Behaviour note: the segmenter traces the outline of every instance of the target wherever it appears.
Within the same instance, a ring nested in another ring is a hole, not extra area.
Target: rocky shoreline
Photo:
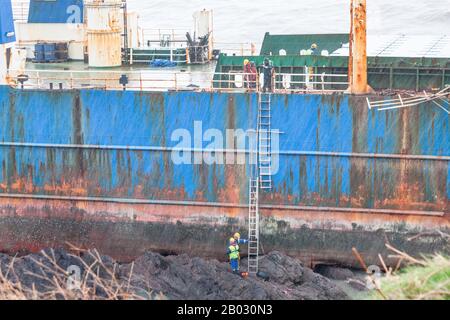
[[[74,254],[62,249],[48,249],[39,253],[20,257],[14,257],[0,254],[0,287],[20,288],[23,294],[20,298],[29,299],[153,299],[188,300],[346,300],[350,298],[342,288],[327,278],[304,266],[300,261],[287,256],[279,252],[271,252],[260,259],[260,270],[267,276],[263,279],[251,276],[245,279],[230,272],[228,264],[214,260],[207,260],[199,258],[192,258],[187,255],[165,256],[152,252],[148,252],[130,264],[119,264],[110,257],[101,255],[96,251],[87,251]],[[246,260],[242,259],[242,269],[246,269]]]

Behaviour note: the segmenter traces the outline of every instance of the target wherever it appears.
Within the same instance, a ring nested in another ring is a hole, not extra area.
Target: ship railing
[[[181,29],[156,29],[144,28],[141,30],[142,48],[183,48],[187,47],[187,42],[186,33],[189,28]],[[261,43],[241,42],[218,42],[214,41],[214,48],[219,49],[221,53],[229,55],[246,56],[256,56],[261,48]]]
[[[232,55],[241,56],[254,56],[258,55],[261,45],[260,43],[242,42],[214,42],[214,48],[217,48],[222,53],[229,56],[234,56]]]
[[[347,91],[349,86],[348,75],[344,74],[328,74],[324,73],[320,74],[310,73],[300,74],[280,73],[274,75],[271,85],[266,88],[276,93],[341,93]],[[213,83],[213,87],[221,89],[239,89],[243,88],[258,91],[264,89],[264,76],[262,73],[254,74],[247,74],[236,71],[231,71],[228,73],[216,73]]]
[[[151,28],[142,28],[141,31],[141,38],[143,42],[143,47],[155,47],[153,46],[162,47],[172,47],[179,48],[186,47],[187,38],[186,37],[187,30],[190,30],[190,28],[184,28],[186,29],[178,28],[177,29],[171,28],[157,28],[159,29]]]
[[[153,59],[162,59],[181,64],[189,64],[204,63],[209,61],[207,52],[208,46],[206,45],[204,46],[192,46],[188,48],[163,47],[155,48],[147,48],[142,50],[133,48],[129,49],[130,64],[140,63],[138,64],[146,64],[150,63]]]
[[[29,13],[30,1],[28,0],[13,0],[12,2],[13,20],[19,22],[27,22],[28,20]]]
[[[159,48],[169,52],[156,51],[157,49],[153,52],[144,52],[140,50],[133,49],[133,48],[129,49],[130,59],[130,64],[138,63],[142,64],[143,63],[148,63],[152,60],[157,58],[158,59],[163,59],[171,61],[176,63],[183,64],[188,63],[187,56],[187,51],[180,52],[178,48],[169,47],[171,48]],[[151,51],[152,49],[149,48],[148,51]]]
[[[28,89],[77,89],[92,88],[104,90],[122,90],[145,91],[202,90],[210,90],[214,75],[214,73],[208,72],[198,72],[164,71],[147,69],[143,71],[119,71],[97,70],[93,71],[75,70],[70,71],[66,70],[28,70],[20,72],[15,71],[11,72],[10,81],[11,85],[19,88]],[[20,80],[26,76],[26,81],[21,83]]]
[[[10,72],[10,85],[25,89],[81,89],[92,88],[104,90],[160,91],[210,91],[237,92],[260,91],[263,87],[263,74],[251,74],[240,72],[216,73],[210,72],[190,72],[153,70],[149,69],[140,71],[76,70],[29,70],[18,72]],[[329,93],[342,92],[347,89],[348,83],[344,79],[347,75],[325,74],[288,74],[277,74],[273,82],[272,92],[277,93]],[[320,81],[314,81],[315,77]]]
[[[322,93],[333,92],[343,92],[347,91],[349,86],[348,75],[346,74],[307,73],[301,74],[280,73],[275,75],[275,90],[280,92],[287,91],[298,91]]]

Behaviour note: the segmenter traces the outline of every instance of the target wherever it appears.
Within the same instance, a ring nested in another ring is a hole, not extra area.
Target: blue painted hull
[[[195,122],[201,122],[203,132],[214,128],[225,135],[227,129],[253,130],[257,126],[257,94],[239,94],[179,92],[153,93],[103,91],[97,90],[67,91],[23,91],[0,87],[0,203],[3,209],[4,228],[11,227],[11,216],[19,215],[21,219],[77,219],[74,209],[83,211],[81,222],[94,221],[160,223],[168,228],[179,223],[194,226],[214,226],[218,231],[211,238],[225,237],[235,228],[245,229],[248,199],[248,181],[251,168],[249,164],[173,164],[172,154],[180,141],[173,138],[174,132],[183,128],[193,139]],[[403,227],[407,235],[435,230],[449,231],[450,175],[450,117],[431,105],[387,112],[369,111],[363,98],[334,95],[274,95],[272,99],[272,128],[280,130],[279,170],[274,176],[274,190],[262,194],[261,205],[264,216],[262,233],[274,246],[284,246],[289,253],[304,257],[315,251],[315,260],[328,260],[340,250],[348,252],[335,259],[349,264],[349,249],[365,235],[354,235],[355,230],[374,232],[381,229],[396,238]],[[342,249],[331,240],[317,247],[311,243],[316,235],[307,240],[298,234],[303,228],[333,232],[346,231],[355,236],[346,236]],[[186,247],[183,241],[157,240],[154,232],[149,234],[141,230],[137,241],[126,248],[150,241],[152,249],[179,251]],[[7,250],[33,247],[21,235],[9,242]],[[223,241],[211,240],[209,245],[203,245],[201,250],[209,255],[217,255]],[[102,246],[105,240],[91,240],[108,237],[110,232],[104,231],[103,235],[87,236],[82,245]],[[437,237],[430,246],[415,245],[422,251],[449,250]],[[203,141],[200,146],[192,141],[192,148],[184,150],[193,160],[198,149],[207,149],[211,141]],[[367,252],[382,250],[367,243]],[[187,242],[190,251],[197,242],[192,239]],[[64,240],[81,241],[79,235]],[[55,244],[38,235],[44,244]],[[117,256],[112,245],[108,252]],[[280,240],[285,235],[288,243]],[[171,235],[178,239],[175,231]]]

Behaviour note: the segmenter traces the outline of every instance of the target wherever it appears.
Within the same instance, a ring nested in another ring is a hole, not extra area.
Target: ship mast
[[[358,95],[364,95],[372,92],[373,91],[368,84],[367,61],[367,29],[366,0],[351,0],[351,26],[349,44],[350,51],[349,54],[349,69],[348,73],[349,77],[349,85],[348,93]]]

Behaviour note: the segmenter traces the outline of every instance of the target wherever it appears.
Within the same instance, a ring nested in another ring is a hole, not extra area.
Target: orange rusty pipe
[[[349,46],[350,50],[349,59],[349,80],[350,86],[348,90],[350,94],[361,95],[367,94],[373,91],[368,85],[367,60],[367,30],[366,7],[366,0],[351,0],[351,25]]]

